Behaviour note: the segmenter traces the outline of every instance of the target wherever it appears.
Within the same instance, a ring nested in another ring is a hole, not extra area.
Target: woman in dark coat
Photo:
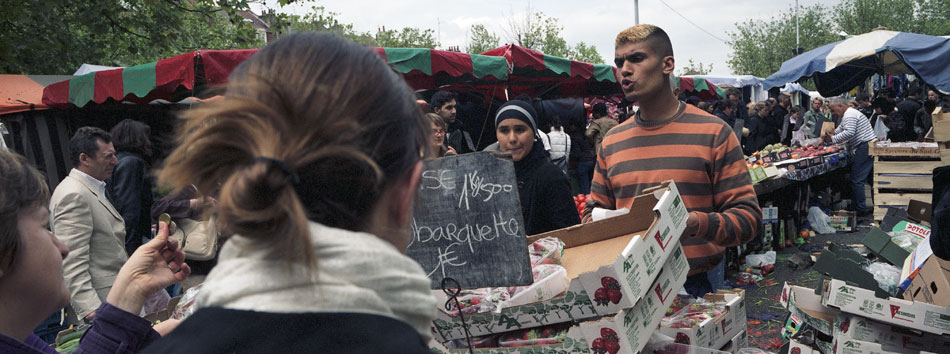
[[[126,253],[130,255],[147,239],[151,238],[151,228],[150,209],[153,203],[152,189],[153,183],[148,171],[148,165],[145,159],[151,155],[151,144],[149,140],[150,128],[146,124],[130,119],[125,119],[119,123],[110,131],[117,154],[118,163],[113,172],[111,180],[107,184],[111,193],[111,200],[116,209],[122,216],[125,223],[126,236],[125,243]]]
[[[496,133],[500,151],[512,153],[525,227],[526,235],[533,235],[581,223],[580,218],[575,208],[571,194],[571,186],[566,176],[552,163],[538,138],[536,120],[537,115],[533,107],[528,102],[513,100],[500,107],[496,115]]]

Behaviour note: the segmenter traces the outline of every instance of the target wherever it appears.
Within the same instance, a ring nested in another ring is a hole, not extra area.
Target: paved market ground
[[[859,244],[864,235],[868,231],[870,219],[860,224],[855,232],[817,235],[801,247],[789,247],[777,251],[777,259],[774,273],[767,275],[764,280],[758,282],[754,285],[745,285],[748,323],[749,346],[766,350],[777,353],[783,342],[780,332],[788,313],[780,304],[779,299],[784,282],[811,288],[817,287],[821,280],[821,275],[810,266],[802,270],[792,269],[787,262],[788,258],[797,253],[808,253],[819,252],[826,243],[831,242],[843,245]],[[736,286],[736,270],[729,270],[726,275],[726,286]]]

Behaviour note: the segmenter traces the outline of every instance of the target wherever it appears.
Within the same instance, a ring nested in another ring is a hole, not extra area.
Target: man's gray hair
[[[839,96],[832,99],[831,102],[832,105],[843,105],[847,106],[849,104],[849,100],[843,97]]]

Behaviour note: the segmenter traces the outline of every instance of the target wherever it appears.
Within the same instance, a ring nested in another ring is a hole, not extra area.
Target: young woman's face
[[[65,285],[63,273],[63,260],[69,252],[66,246],[55,237],[49,230],[49,213],[46,208],[39,206],[33,206],[20,211],[18,218],[18,231],[21,243],[14,265],[11,269],[4,269],[0,275],[0,287],[5,288],[9,286],[15,287],[18,300],[24,301],[23,305],[41,311],[52,312],[65,306],[69,302],[70,294]]]
[[[529,154],[533,146],[534,138],[534,133],[528,124],[521,120],[513,118],[501,120],[496,129],[496,135],[501,151],[511,153],[514,161],[520,161]]]
[[[433,133],[433,146],[440,147],[444,142],[446,131],[434,123],[430,123]]]

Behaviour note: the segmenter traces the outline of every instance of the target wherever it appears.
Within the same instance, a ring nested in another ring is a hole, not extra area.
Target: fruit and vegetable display
[[[463,289],[457,297],[462,314],[489,312],[496,309],[499,305],[533,286],[531,285],[511,287],[495,287],[472,289]],[[564,269],[560,262],[564,251],[564,244],[561,240],[551,237],[546,237],[536,241],[528,247],[534,282],[536,284],[549,277],[565,273],[560,271]],[[452,307],[448,314],[455,316],[460,312],[452,302]],[[547,300],[544,298],[538,298],[534,301]]]
[[[501,335],[498,340],[499,347],[516,347],[532,345],[550,345],[563,342],[572,323],[565,323],[563,324],[557,324],[510,332]]]

